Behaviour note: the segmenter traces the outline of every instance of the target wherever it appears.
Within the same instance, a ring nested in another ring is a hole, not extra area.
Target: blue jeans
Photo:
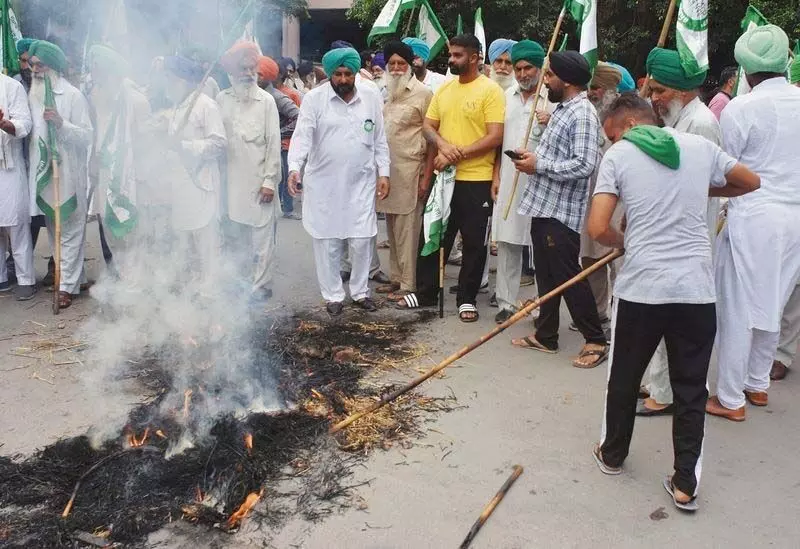
[[[279,185],[279,196],[282,212],[285,214],[292,213],[294,209],[293,197],[289,194],[288,185],[288,151],[281,150],[281,181]]]

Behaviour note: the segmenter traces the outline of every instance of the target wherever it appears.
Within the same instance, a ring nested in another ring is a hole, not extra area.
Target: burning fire
[[[138,447],[143,446],[146,442],[148,438],[149,434],[149,427],[147,427],[144,432],[144,433],[140,439],[137,438],[134,432],[130,431],[126,434],[126,442],[129,447]]]
[[[248,452],[248,455],[252,455],[253,443],[253,437],[252,433],[246,433],[244,436],[244,444]]]
[[[263,495],[263,489],[259,493],[254,492],[249,494],[242,505],[230,516],[226,523],[226,529],[231,530],[239,526],[243,520]]]
[[[188,419],[189,415],[189,409],[191,401],[191,397],[193,393],[192,389],[187,389],[184,394],[184,400],[183,417]]]

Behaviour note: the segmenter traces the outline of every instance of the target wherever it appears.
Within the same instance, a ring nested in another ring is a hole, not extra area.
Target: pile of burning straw
[[[376,377],[388,367],[409,366],[426,351],[407,341],[417,325],[428,317],[410,315],[401,321],[386,319],[379,323],[339,322],[295,317],[274,322],[262,344],[265,363],[261,365],[275,380],[285,405],[280,409],[236,417],[229,415],[214,418],[210,435],[184,443],[194,418],[213,409],[214,387],[185,387],[181,406],[164,407],[164,396],[175,392],[175,381],[157,362],[138,360],[127,374],[153,397],[130,413],[127,425],[118,438],[95,449],[85,435],[60,441],[27,458],[0,456],[0,544],[4,547],[109,547],[117,543],[128,548],[142,545],[150,534],[170,522],[181,520],[212,526],[221,531],[235,532],[249,513],[269,526],[298,514],[313,521],[354,503],[352,468],[371,450],[421,435],[422,413],[453,410],[456,399],[434,399],[411,394],[332,437],[327,433],[330,425],[379,398],[383,391]]]

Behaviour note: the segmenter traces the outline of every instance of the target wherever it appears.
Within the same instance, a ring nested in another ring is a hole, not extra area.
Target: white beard
[[[614,101],[618,98],[619,94],[616,90],[606,90],[603,94],[601,99],[595,106],[598,116],[602,119],[610,106]]]
[[[386,84],[385,75],[381,75],[374,78],[373,82],[381,89],[385,88]]]
[[[386,73],[386,87],[390,101],[396,101],[413,76],[413,72],[409,69],[404,75],[393,75],[389,73]]]
[[[515,82],[515,79],[513,75],[503,75],[499,74],[495,71],[494,67],[491,67],[490,72],[490,78],[495,82],[505,91],[509,89]]]
[[[39,106],[44,106],[45,90],[45,83],[43,78],[37,78],[35,75],[32,80],[30,92],[29,96],[32,104]],[[54,87],[57,81],[51,77],[51,83]]]
[[[232,89],[237,99],[242,100],[246,100],[252,97],[252,92],[257,86],[257,82],[253,80],[253,81],[238,82],[232,83]]]
[[[682,104],[678,99],[675,99],[667,105],[667,112],[661,116],[664,123],[668,127],[674,127],[680,117],[681,112],[684,108]]]

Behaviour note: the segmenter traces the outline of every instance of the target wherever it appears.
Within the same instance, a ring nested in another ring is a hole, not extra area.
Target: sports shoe
[[[21,285],[17,286],[16,293],[16,301],[27,301],[31,299],[35,296],[36,290],[36,285]]]

